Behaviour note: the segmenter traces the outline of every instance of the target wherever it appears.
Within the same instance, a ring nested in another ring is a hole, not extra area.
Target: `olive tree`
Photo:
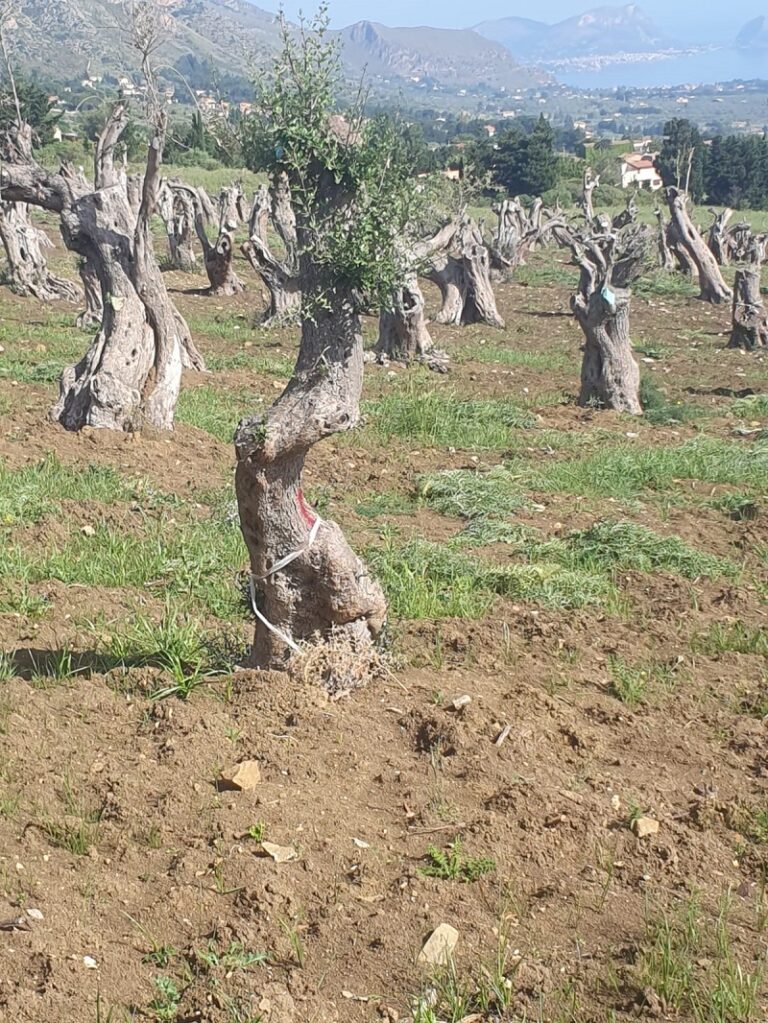
[[[250,555],[252,597],[257,620],[250,664],[261,667],[281,666],[302,641],[342,631],[356,647],[369,648],[385,622],[386,606],[383,592],[334,522],[324,520],[305,498],[302,483],[304,464],[313,446],[328,436],[354,428],[359,421],[363,371],[362,308],[382,307],[403,279],[396,242],[407,222],[408,180],[388,132],[363,117],[362,96],[343,118],[332,112],[341,75],[339,50],[326,36],[327,18],[323,10],[312,25],[292,34],[281,18],[282,44],[267,84],[261,86],[257,116],[250,120],[244,147],[252,166],[266,170],[274,181],[284,174],[295,216],[298,289],[301,295],[301,339],[293,376],[270,409],[243,418],[236,431],[236,489],[241,527]]]

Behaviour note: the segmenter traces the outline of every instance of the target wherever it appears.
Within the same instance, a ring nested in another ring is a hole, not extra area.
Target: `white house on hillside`
[[[663,182],[654,165],[656,154],[626,153],[621,156],[621,187],[625,189],[633,187],[655,191],[663,187]]]

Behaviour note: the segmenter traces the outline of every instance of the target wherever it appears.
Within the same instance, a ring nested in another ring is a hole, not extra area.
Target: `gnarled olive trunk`
[[[714,304],[718,304],[731,299],[732,293],[723,279],[714,256],[691,220],[687,205],[687,195],[673,186],[667,189],[667,195],[672,221],[682,244],[695,265],[698,272],[701,299]]]
[[[51,273],[42,252],[42,245],[51,245],[46,236],[31,223],[27,205],[23,203],[0,202],[0,235],[7,259],[7,274],[9,286],[13,292],[21,296],[31,296],[44,301],[61,300],[76,302],[83,296],[76,284]]]
[[[196,267],[197,261],[193,245],[195,234],[195,206],[188,189],[173,182],[165,181],[161,186],[158,199],[158,211],[165,226],[171,267],[187,272],[193,271]]]
[[[205,231],[203,209],[199,197],[196,211],[195,226],[203,251],[204,264],[210,284],[210,294],[224,296],[232,295],[243,291],[243,286],[234,269],[234,253],[235,233],[240,222],[244,219],[242,208],[242,195],[239,185],[234,184],[222,189],[219,199],[219,219],[217,236],[213,243],[210,242]]]
[[[125,185],[116,171],[113,160],[114,145],[127,124],[127,111],[121,103],[114,111],[96,148],[96,188],[63,173],[51,174],[32,161],[1,166],[3,193],[13,201],[29,202],[60,213],[63,240],[71,250],[79,254],[98,279],[104,308],[100,330],[85,356],[76,365],[65,368],[60,381],[60,396],[50,415],[68,429],[75,430],[88,426],[125,430],[137,429],[145,422],[161,428],[171,428],[184,363],[202,368],[202,359],[195,349],[185,323],[170,299],[153,253],[150,220],[156,205],[165,124],[163,118],[150,144],[138,216],[132,208]]]
[[[634,358],[629,331],[630,290],[603,286],[591,294],[585,304],[574,300],[574,312],[585,336],[585,342],[581,373],[581,387],[578,401],[581,406],[596,405],[636,415],[643,413],[639,397],[640,374],[638,365]]]
[[[264,322],[289,322],[299,319],[302,299],[298,275],[298,262],[295,217],[291,206],[288,186],[281,175],[270,189],[263,185],[256,193],[249,221],[249,239],[241,246],[241,250],[262,280],[269,293],[269,305],[263,317]],[[285,254],[280,259],[270,248],[267,236],[267,228],[270,220],[283,243]]]
[[[505,323],[498,311],[491,281],[489,253],[477,224],[466,216],[457,224],[451,247],[433,258],[425,276],[439,287],[442,298],[442,307],[436,318],[437,323],[457,325],[480,323],[503,328]]]
[[[86,304],[86,309],[77,315],[76,325],[83,329],[101,326],[104,312],[100,282],[95,267],[86,259],[79,259],[78,264],[78,270],[83,286]]]
[[[709,229],[707,240],[708,246],[719,266],[727,266],[730,262],[730,247],[727,226],[733,214],[733,210],[726,208],[720,214],[712,209],[713,222]]]
[[[360,319],[349,296],[334,293],[329,307],[317,311],[314,321],[303,321],[300,351],[294,375],[280,398],[267,413],[243,420],[236,431],[236,490],[242,532],[250,554],[254,600],[259,613],[250,661],[254,667],[281,667],[299,642],[342,628],[358,643],[369,644],[382,628],[387,609],[381,589],[346,541],[338,525],[321,519],[305,500],[302,487],[302,474],[307,453],[321,438],[356,426],[363,375],[363,346]],[[301,278],[305,282],[312,269],[307,267]]]
[[[414,273],[407,277],[402,286],[394,295],[391,308],[382,310],[379,319],[379,334],[375,350],[377,361],[385,363],[391,361],[409,364],[413,361],[418,361],[439,372],[448,372],[448,355],[435,349],[427,325],[424,298]]]

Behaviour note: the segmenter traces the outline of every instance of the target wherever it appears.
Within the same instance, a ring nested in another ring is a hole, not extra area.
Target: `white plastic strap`
[[[252,574],[249,577],[249,592],[252,608],[256,616],[263,625],[296,653],[300,653],[300,647],[288,634],[283,632],[267,620],[257,607],[255,584],[257,578]],[[264,575],[258,578],[261,581],[269,578],[288,565],[310,549],[316,539],[322,520],[317,515],[312,526],[305,546],[292,552],[281,559]]]

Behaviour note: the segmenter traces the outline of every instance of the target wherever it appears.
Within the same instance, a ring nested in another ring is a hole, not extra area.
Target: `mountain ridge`
[[[481,22],[473,29],[485,37],[502,43],[515,57],[540,60],[563,59],[608,54],[654,52],[672,47],[676,43],[660,29],[638,4],[627,4],[623,6],[603,6],[594,8],[552,24],[527,18],[511,17]]]

